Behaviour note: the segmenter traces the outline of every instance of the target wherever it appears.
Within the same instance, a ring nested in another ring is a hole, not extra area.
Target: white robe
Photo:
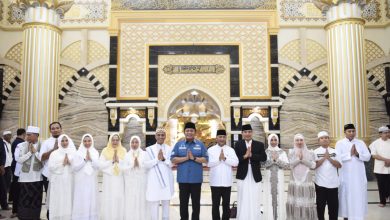
[[[69,165],[64,166],[63,163],[65,157],[65,153],[60,148],[51,153],[48,163],[48,166],[50,178],[49,190],[50,192],[49,197],[50,195],[49,211],[49,218],[52,220],[70,220],[72,213],[72,199],[73,193],[72,189],[73,185],[73,176],[71,166]],[[72,164],[72,155],[68,154],[68,158]]]
[[[124,197],[124,180],[122,172],[119,173],[119,175],[114,175],[114,165],[112,162],[112,158],[107,158],[102,154],[99,159],[100,167],[103,173],[103,180],[101,197],[100,220],[124,220],[124,202],[125,198]]]
[[[146,169],[144,163],[148,158],[147,153],[142,150],[137,150],[138,157],[139,167],[134,167],[134,159],[133,152],[131,149],[126,155],[124,159],[120,164],[120,169],[124,172],[125,188],[125,198],[124,205],[125,203],[124,220],[150,220],[150,209],[148,203],[146,199],[146,188],[147,182]]]
[[[174,193],[174,180],[172,170],[171,168],[172,166],[170,159],[172,148],[171,146],[155,144],[146,148],[146,156],[145,167],[148,169],[147,176],[146,200],[151,201],[170,200]],[[161,148],[164,155],[165,161],[158,161],[158,155]]]
[[[339,217],[347,218],[350,220],[363,220],[367,214],[367,180],[364,162],[369,161],[371,156],[366,145],[363,141],[356,139],[349,141],[346,137],[336,143],[336,154],[341,158],[342,166],[339,170],[340,185],[339,190]],[[355,144],[357,152],[359,153],[359,157],[351,156],[351,149],[353,144]]]
[[[241,180],[237,179],[237,198],[238,202],[237,209],[237,220],[261,220],[261,209],[260,211],[261,203],[260,199],[261,189],[261,182],[256,183],[253,177],[252,169],[250,164],[248,164],[248,172],[245,179]]]
[[[287,155],[281,148],[276,148],[279,150],[275,151],[269,147],[266,151],[267,155],[267,161],[261,165],[266,168],[262,182],[262,197],[261,195],[263,210],[263,215],[265,220],[270,220],[274,219],[274,208],[273,206],[276,202],[277,218],[278,220],[282,220],[286,219],[286,209],[285,205],[286,201],[285,188],[284,170],[289,169],[289,163]],[[278,152],[279,156],[275,163],[272,159],[272,152],[277,152]],[[276,201],[273,201],[273,193],[277,194],[275,197]],[[275,171],[276,176],[270,176],[274,174]]]
[[[98,220],[98,182],[97,178],[99,166],[98,162],[98,153],[96,158],[91,161],[85,162],[83,156],[78,153],[75,154],[72,164],[72,168],[74,172],[74,196],[73,203],[72,220]]]

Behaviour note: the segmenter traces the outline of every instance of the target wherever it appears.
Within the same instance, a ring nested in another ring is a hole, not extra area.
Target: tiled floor
[[[377,186],[376,182],[368,182],[368,213],[367,220],[390,220],[390,204],[383,208],[378,207],[378,195]],[[200,220],[211,220],[211,194],[208,182],[207,170],[204,175],[204,182],[202,185],[201,205],[201,209]],[[179,209],[178,186],[176,183],[175,188],[176,192],[173,199],[171,201],[170,214],[171,220],[180,220]],[[236,200],[237,193],[236,191],[235,182],[232,188],[231,202]],[[46,220],[46,209],[43,205],[41,218]],[[8,211],[0,211],[3,216],[10,216],[12,212]],[[286,172],[286,180],[288,180],[288,172]],[[191,214],[191,208],[189,205],[189,211]],[[286,188],[287,190],[287,183]]]

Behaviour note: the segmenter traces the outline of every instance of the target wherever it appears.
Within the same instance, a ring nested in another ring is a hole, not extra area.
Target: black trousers
[[[188,220],[189,218],[188,209],[189,199],[191,195],[192,207],[192,215],[191,220],[199,220],[200,208],[200,203],[201,187],[202,183],[179,183],[179,190],[180,208],[180,212],[181,220]]]
[[[2,209],[7,209],[8,207],[7,196],[8,190],[7,192],[6,179],[6,174],[2,175],[0,175],[0,204]]]
[[[375,173],[377,180],[379,195],[380,199],[380,203],[384,205],[386,205],[386,198],[390,196],[390,174],[379,174]]]
[[[48,178],[43,175],[42,175],[44,191],[46,192],[46,202],[47,200],[47,194],[48,190],[49,182]],[[47,219],[49,220],[49,210],[48,208],[46,215],[47,215]]]
[[[318,218],[320,220],[324,220],[325,207],[328,205],[328,210],[329,220],[337,220],[338,218],[338,210],[339,206],[338,195],[338,188],[327,188],[316,185],[315,184],[316,192],[316,199]]]
[[[220,212],[219,208],[221,199],[222,197],[222,205],[223,209],[222,220],[229,220],[230,216],[230,203],[231,187],[215,187],[211,186],[212,202],[212,219],[215,220],[221,220]]]
[[[10,186],[11,186],[12,174],[12,169],[10,165],[9,167],[5,167],[5,172],[4,176],[5,180],[5,184],[7,192],[9,192]]]
[[[18,211],[19,191],[20,193],[20,183],[18,181],[19,177],[14,175],[13,180],[11,184],[10,192],[10,196],[12,193],[12,200],[13,204],[12,209],[12,213],[17,213]]]

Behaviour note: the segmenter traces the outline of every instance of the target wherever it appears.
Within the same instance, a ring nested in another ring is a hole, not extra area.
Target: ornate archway
[[[167,127],[167,142],[171,145],[184,138],[184,132],[183,132],[185,123],[190,121],[196,124],[197,130],[197,138],[204,142],[207,147],[215,143],[216,131],[220,128],[225,126],[221,120],[221,110],[216,100],[203,91],[197,89],[193,89],[185,92],[176,97],[169,107],[167,116],[168,120]]]

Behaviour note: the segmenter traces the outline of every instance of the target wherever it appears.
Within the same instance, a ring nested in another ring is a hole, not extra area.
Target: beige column
[[[19,127],[26,127],[29,125],[38,126],[41,130],[40,135],[42,139],[46,139],[49,135],[49,130],[48,125],[52,122],[58,120],[58,82],[59,60],[61,45],[61,30],[59,26],[60,19],[66,11],[70,9],[72,2],[66,2],[46,0],[22,0],[18,2],[19,6],[25,13],[25,22],[23,25],[23,51],[21,89],[20,100],[19,123]]]
[[[326,15],[328,23],[325,27],[327,38],[329,81],[330,122],[330,131],[333,143],[345,136],[343,128],[344,124],[351,123],[355,124],[357,132],[357,137],[367,141],[369,136],[369,127],[367,97],[367,84],[364,53],[364,26],[365,22],[362,18],[362,6],[366,2],[361,0],[339,1],[320,0],[315,3]]]

